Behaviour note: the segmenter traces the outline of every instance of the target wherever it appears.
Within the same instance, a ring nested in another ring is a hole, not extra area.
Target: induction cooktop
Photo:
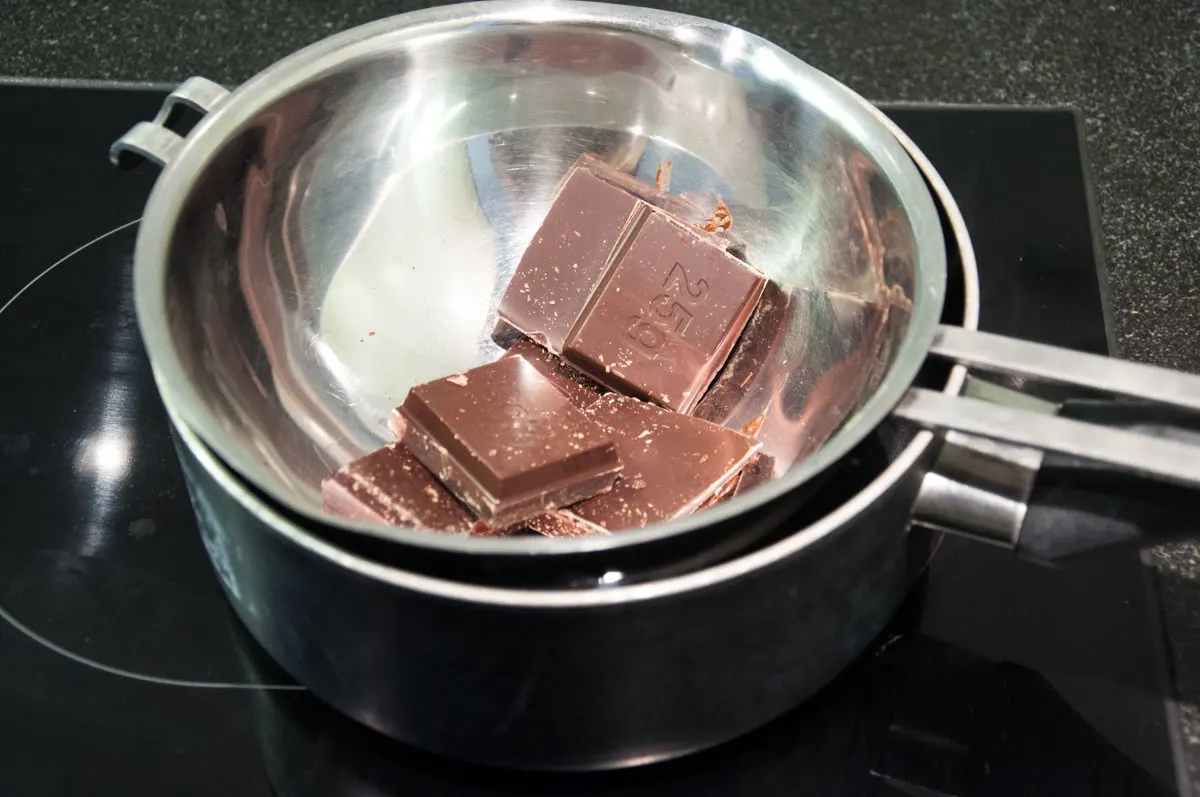
[[[227,605],[204,553],[138,331],[132,299],[132,255],[139,217],[156,174],[149,168],[122,174],[107,164],[107,146],[135,121],[153,117],[166,91],[161,87],[12,82],[0,86],[7,124],[0,203],[5,255],[0,267],[0,580],[0,770],[6,795],[206,795],[710,795],[1175,795],[1188,787],[1177,775],[1177,743],[1155,584],[1136,552],[1111,552],[1070,568],[1053,570],[1022,562],[1001,550],[947,538],[896,618],[867,653],[810,702],[738,741],[680,760],[627,771],[582,775],[530,775],[463,764],[408,748],[345,719],[280,672],[244,631]],[[1105,288],[1076,116],[1068,110],[884,105],[930,157],[959,201],[978,253],[983,329],[1093,352],[1109,351]]]

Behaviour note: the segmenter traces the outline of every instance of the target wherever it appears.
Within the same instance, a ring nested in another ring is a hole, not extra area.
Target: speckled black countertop
[[[667,4],[673,9],[723,20],[766,36],[870,98],[888,100],[1071,105],[1083,113],[1111,283],[1118,344],[1124,357],[1200,372],[1200,8],[1194,0],[1074,0],[1048,3],[1043,0],[928,0],[900,3],[889,0],[850,0],[838,3],[810,0],[682,0]],[[406,2],[335,0],[140,0],[48,0],[42,4],[5,2],[0,41],[0,75],[170,81],[198,74],[232,85],[287,53],[341,29],[425,4]],[[1200,768],[1200,591],[1191,585],[1200,578],[1200,547],[1181,546],[1157,553],[1160,570],[1175,577],[1162,579],[1167,622],[1195,780]]]

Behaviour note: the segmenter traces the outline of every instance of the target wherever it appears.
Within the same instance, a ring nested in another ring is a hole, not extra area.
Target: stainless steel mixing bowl
[[[1091,472],[1079,459],[1191,488],[1200,487],[1200,446],[956,397],[912,386],[928,353],[1024,377],[1065,381],[1200,412],[1200,377],[941,326],[947,259],[936,207],[918,170],[884,117],[850,90],[762,39],[726,25],[665,12],[585,3],[509,1],[441,7],[382,21],[322,41],[266,70],[232,94],[206,81],[188,81],[154,123],[141,123],[113,147],[116,156],[138,151],[168,164],[149,201],[135,251],[137,312],[159,387],[186,425],[246,479],[307,520],[404,543],[403,549],[469,558],[482,553],[547,563],[575,556],[637,555],[672,541],[704,549],[740,528],[742,550],[781,525],[781,517],[831,464],[840,460],[890,413],[924,426],[974,434],[1072,457],[1060,469]],[[765,411],[764,446],[779,463],[777,480],[701,514],[639,530],[584,539],[473,538],[344,521],[321,513],[318,483],[334,468],[387,440],[386,417],[412,385],[493,359],[494,302],[567,166],[587,151],[646,178],[672,160],[672,189],[705,201],[726,200],[749,258],[792,298],[784,342],[762,358],[740,401],[727,406],[723,421],[736,427]],[[176,100],[212,111],[185,140],[169,130]],[[1000,524],[998,541],[1011,545],[1023,518]],[[1021,506],[1033,483],[1026,473],[1015,490]]]
[[[135,253],[138,316],[160,389],[185,423],[237,471],[285,506],[310,518],[420,546],[527,556],[638,545],[737,517],[792,490],[843,456],[892,409],[915,376],[932,338],[945,286],[945,250],[936,208],[919,172],[877,111],[843,86],[763,39],[715,22],[651,10],[572,2],[497,2],[440,7],[376,23],[321,41],[271,67],[228,96],[210,83],[193,81],[178,96],[211,112],[183,141],[162,126],[141,125],[115,147],[168,162],[148,204]],[[787,472],[766,487],[698,516],[606,538],[571,540],[470,538],[352,523],[322,513],[318,482],[335,468],[390,439],[385,420],[412,385],[494,359],[494,304],[568,165],[586,151],[650,180],[660,162],[673,161],[671,190],[707,201],[726,200],[750,260],[795,297],[785,342],[763,363],[743,405],[728,408],[730,426],[765,406],[778,416],[765,445]],[[908,302],[930,305],[933,315],[909,315]]]

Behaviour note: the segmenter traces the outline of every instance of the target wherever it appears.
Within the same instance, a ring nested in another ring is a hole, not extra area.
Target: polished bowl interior
[[[843,455],[890,411],[924,359],[945,290],[945,251],[935,205],[918,171],[874,109],[844,87],[764,40],[729,26],[665,12],[593,4],[504,2],[449,6],[396,17],[325,40],[279,63],[238,89],[193,131],[184,150],[157,183],[139,236],[136,273],[137,311],[159,385],[184,421],[238,473],[288,508],[332,524],[416,544],[477,551],[541,553],[621,545],[683,532],[706,519],[700,516],[597,540],[477,539],[345,522],[321,513],[319,483],[333,469],[391,439],[385,422],[410,386],[495,359],[502,351],[491,341],[496,301],[570,163],[588,151],[651,182],[660,163],[672,161],[671,190],[707,203],[726,200],[750,261],[793,296],[785,340],[762,361],[742,403],[728,407],[727,424],[736,428],[764,410],[772,416],[765,447],[778,458],[780,479],[708,514],[726,518],[799,485]]]

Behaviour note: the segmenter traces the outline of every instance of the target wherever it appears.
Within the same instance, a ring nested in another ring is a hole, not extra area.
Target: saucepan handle
[[[1092,388],[1131,397],[1140,401],[1069,401],[1056,412],[914,390],[902,402],[896,414],[931,428],[950,430],[938,467],[927,479],[914,511],[916,521],[953,531],[963,530],[1012,547],[1030,558],[1052,562],[1101,547],[1119,544],[1149,545],[1198,534],[1200,529],[1189,511],[1200,496],[1200,376],[948,327],[939,330],[933,352],[983,369]]]
[[[1063,454],[1047,453],[1033,482],[1022,523],[1014,547],[1024,557],[1054,563],[1098,548],[1123,545],[1145,547],[1200,536],[1196,509],[1200,504],[1200,492],[1192,487],[1146,477],[1130,471]],[[1060,416],[1194,445],[1200,443],[1200,416],[1149,403],[1103,400],[1077,400],[1064,403],[1059,410]]]
[[[171,128],[177,123],[180,109],[187,108],[206,115],[228,96],[229,92],[219,84],[202,77],[190,77],[167,96],[160,111],[152,121],[137,123],[110,147],[110,159],[115,166],[128,169],[147,159],[163,168],[174,159],[184,144],[184,137]]]
[[[1003,406],[976,399],[914,388],[900,402],[894,414],[927,427],[956,431],[1100,463],[1161,480],[1200,489],[1200,447],[1189,441],[1172,439],[1011,406]],[[952,327],[940,327],[931,352],[980,369],[1089,388],[1156,403],[1191,413],[1200,413],[1200,376]]]

